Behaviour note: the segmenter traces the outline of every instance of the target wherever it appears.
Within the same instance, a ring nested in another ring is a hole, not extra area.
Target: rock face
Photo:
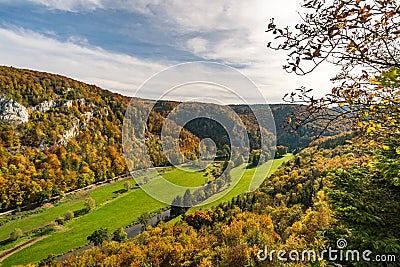
[[[52,100],[48,101],[44,101],[41,103],[33,107],[32,106],[32,111],[35,112],[46,112],[50,110],[52,108],[57,107],[57,103]]]
[[[68,100],[68,101],[61,105],[61,107],[69,108],[73,106],[73,101],[72,100]]]
[[[61,139],[58,143],[60,145],[66,146],[68,144],[68,140],[77,136],[78,136],[80,128],[79,124],[79,120],[77,120],[73,122],[73,126],[68,130],[64,133]]]
[[[0,120],[4,121],[11,124],[16,124],[16,125],[24,123],[27,123],[29,119],[29,114],[27,109],[23,106],[15,101],[11,99],[0,96]]]
[[[86,102],[87,101],[83,98],[79,99],[78,98],[77,102],[79,105],[80,106],[85,106]]]
[[[84,120],[84,122],[88,122],[92,119],[94,115],[93,112],[86,112],[82,114],[82,116]]]

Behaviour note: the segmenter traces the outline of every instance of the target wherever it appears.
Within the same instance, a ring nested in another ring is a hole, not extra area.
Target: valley
[[[374,238],[378,236],[395,251],[399,248],[391,226],[383,226],[380,222],[389,220],[398,210],[398,180],[395,174],[399,143],[395,140],[382,141],[372,139],[365,143],[346,123],[326,125],[315,120],[295,133],[288,130],[288,124],[297,113],[305,112],[306,106],[280,104],[270,105],[277,131],[258,126],[253,110],[261,113],[265,106],[230,105],[245,126],[242,135],[249,138],[248,155],[230,142],[223,127],[209,119],[196,118],[179,130],[178,144],[181,154],[174,158],[174,167],[168,160],[162,142],[162,129],[168,116],[180,103],[173,101],[159,101],[153,108],[145,124],[124,120],[124,112],[129,104],[130,98],[58,75],[0,66],[1,107],[6,116],[0,117],[0,211],[5,214],[0,217],[0,248],[1,266],[25,265],[52,266],[132,265],[137,266],[241,266],[246,265],[261,266],[256,253],[265,246],[277,250],[293,248],[303,249],[332,247],[343,236],[356,245],[361,243],[357,235],[365,239],[368,246],[377,246],[381,252],[387,247],[374,244]],[[132,98],[134,105],[133,114],[142,115],[155,101]],[[204,103],[188,104],[193,112],[213,107],[221,114],[227,107]],[[174,218],[150,227],[149,222],[158,214],[171,214]],[[213,139],[215,147],[211,151],[204,150],[204,139]],[[128,150],[123,145],[123,128],[134,129],[128,132]],[[371,135],[380,130],[380,123],[365,130]],[[341,116],[337,109],[331,109],[333,116]],[[239,134],[238,127],[232,127],[232,133]],[[378,216],[370,214],[378,209],[382,212]],[[383,234],[377,232],[380,227],[387,229]],[[130,170],[135,179],[125,176]],[[357,211],[353,217],[347,210]],[[126,239],[124,228],[129,234],[130,239]],[[178,129],[178,125],[172,125],[171,130]],[[165,187],[172,183],[176,187]],[[173,137],[167,133],[166,139]],[[266,142],[261,142],[264,134]]]
[[[20,1],[2,0],[0,7],[0,267],[266,267],[324,267],[335,266],[358,267],[398,267],[400,258],[400,0],[375,0],[225,1],[170,1],[40,0]]]
[[[130,99],[120,95],[58,75],[4,67],[0,67],[0,83],[5,110],[7,114],[17,109],[22,118],[6,117],[0,120],[0,165],[2,172],[0,176],[0,206],[2,211],[13,210],[12,214],[0,216],[0,249],[3,253],[22,244],[32,242],[3,259],[2,266],[37,262],[51,255],[61,255],[88,244],[87,237],[96,230],[106,228],[110,234],[116,230],[137,224],[141,217],[148,218],[164,210],[171,209],[176,217],[167,224],[179,223],[186,209],[175,209],[174,202],[190,199],[190,205],[198,204],[188,210],[186,214],[230,203],[246,192],[252,191],[293,157],[290,151],[297,151],[309,144],[313,138],[312,129],[316,132],[322,127],[316,123],[300,134],[290,133],[285,128],[287,117],[301,106],[289,105],[270,105],[275,118],[276,134],[258,126],[253,110],[262,114],[264,106],[230,105],[244,123],[249,139],[249,162],[244,162],[242,155],[230,155],[232,144],[225,139],[226,132],[220,125],[209,119],[196,119],[185,125],[179,135],[181,153],[190,161],[199,158],[200,139],[211,138],[216,143],[216,158],[203,172],[181,159],[179,168],[170,166],[161,146],[161,130],[167,116],[180,102],[162,101],[155,104],[146,124],[146,147],[155,170],[149,171],[143,156],[139,153],[131,153],[130,163],[134,168],[135,179],[112,180],[116,177],[124,177],[128,170],[122,146],[124,114]],[[132,114],[142,114],[153,101],[133,98],[134,108]],[[224,113],[224,106],[204,104],[191,105],[192,112],[208,107]],[[142,126],[131,119],[126,127],[142,130]],[[21,210],[22,206],[39,202],[39,207],[32,210]],[[327,135],[335,135],[343,129],[339,127],[329,127]],[[261,130],[268,139],[261,154]],[[134,131],[130,139],[134,145],[141,137]],[[146,193],[150,188],[163,202],[158,201]],[[163,179],[178,186],[167,189]],[[200,187],[188,191],[185,187]],[[229,174],[221,175],[229,167]],[[278,147],[273,148],[275,137]],[[55,199],[54,203],[49,203],[49,199]],[[11,239],[10,234],[18,237]]]
[[[136,186],[127,191],[124,186],[127,181],[134,185],[136,180],[130,179],[106,184],[94,189],[72,195],[56,203],[54,207],[42,208],[33,211],[20,213],[22,218],[6,222],[8,218],[2,218],[3,222],[0,228],[0,240],[6,241],[13,229],[20,228],[25,233],[45,226],[55,221],[57,217],[64,215],[68,211],[78,211],[84,208],[85,199],[89,197],[94,198],[97,207],[88,213],[65,222],[61,227],[56,227],[55,231],[45,235],[44,238],[4,259],[1,266],[10,266],[38,261],[46,257],[50,254],[61,255],[69,251],[87,244],[86,237],[92,233],[94,229],[107,228],[112,232],[118,229],[135,223],[136,219],[144,213],[149,212],[156,214],[162,209],[168,209],[168,205],[159,202],[150,197],[140,188]],[[248,191],[250,181],[258,169],[263,176],[269,169],[268,178],[284,162],[288,160],[293,156],[289,154],[282,158],[269,161],[257,168],[245,169],[245,173],[233,189],[221,198],[216,194],[210,199],[219,198],[204,206],[195,207],[190,210],[207,209],[228,201],[244,192]],[[197,186],[204,183],[204,172],[193,172],[189,173],[169,167],[156,170],[163,173],[163,177],[173,183],[184,186]],[[24,238],[0,248],[0,255],[2,250],[29,240],[28,238]],[[246,163],[231,170],[232,177],[242,169],[246,167]],[[145,175],[150,177],[150,181],[155,174],[151,172]],[[183,192],[175,192],[175,194],[183,194]],[[140,176],[135,178],[140,180]]]

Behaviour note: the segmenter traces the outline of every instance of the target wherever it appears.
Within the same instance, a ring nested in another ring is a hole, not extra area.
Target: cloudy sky
[[[156,73],[176,64],[193,61],[209,61],[221,63],[236,68],[256,84],[268,102],[274,103],[281,102],[282,95],[302,85],[315,89],[317,95],[328,91],[331,86],[329,79],[332,75],[332,70],[326,65],[310,76],[300,77],[285,73],[281,66],[285,63],[285,54],[267,50],[266,45],[273,37],[265,32],[269,18],[274,17],[278,23],[294,25],[298,20],[297,11],[300,11],[300,0],[283,0],[279,1],[265,0],[256,1],[220,0],[197,1],[177,0],[163,1],[155,0],[37,0],[0,0],[0,65],[20,67],[61,74],[129,96],[133,95],[143,82]],[[250,101],[254,103],[264,102],[255,98]],[[150,93],[144,97],[155,98]]]

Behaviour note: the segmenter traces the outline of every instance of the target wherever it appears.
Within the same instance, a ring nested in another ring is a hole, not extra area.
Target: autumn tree
[[[96,207],[96,203],[94,199],[90,197],[86,199],[85,204],[85,208],[87,212],[89,212],[95,208]]]
[[[399,101],[398,97],[399,87],[385,86],[375,77],[385,72],[392,76],[396,76],[397,70],[400,66],[400,48],[399,44],[400,30],[400,12],[398,3],[394,0],[376,0],[372,1],[360,0],[341,1],[305,0],[302,5],[304,11],[301,15],[301,22],[295,25],[294,29],[289,27],[278,27],[272,18],[266,30],[275,36],[275,41],[267,43],[269,48],[276,50],[283,50],[288,52],[287,64],[283,66],[286,71],[301,75],[305,75],[315,70],[324,62],[330,63],[341,69],[331,80],[335,82],[335,86],[330,93],[323,97],[318,99],[312,95],[312,89],[301,87],[294,92],[285,96],[285,100],[295,103],[307,103],[307,107],[302,106],[293,123],[293,128],[297,128],[317,120],[324,122],[327,127],[339,119],[348,119],[355,130],[365,132],[369,128],[362,123],[376,120],[385,124],[385,116],[391,117],[391,112],[384,107],[393,106],[397,108]],[[371,109],[381,111],[370,113]],[[387,126],[394,122],[389,119]]]
[[[193,213],[189,214],[186,217],[185,215],[185,220],[188,224],[196,229],[200,229],[203,226],[211,226],[213,222],[213,218],[215,213],[211,209],[211,211],[198,210]]]
[[[126,191],[129,191],[132,187],[131,182],[130,181],[126,181],[124,184],[124,187]]]
[[[9,239],[12,241],[14,241],[23,236],[23,231],[19,228],[15,228],[13,232],[10,233],[10,235]]]

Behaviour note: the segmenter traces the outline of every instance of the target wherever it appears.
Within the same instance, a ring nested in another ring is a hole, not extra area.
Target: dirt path
[[[42,237],[35,238],[24,243],[6,251],[1,254],[0,255],[0,263],[5,259],[17,252],[28,247],[41,240],[47,237],[45,236],[40,236]]]

